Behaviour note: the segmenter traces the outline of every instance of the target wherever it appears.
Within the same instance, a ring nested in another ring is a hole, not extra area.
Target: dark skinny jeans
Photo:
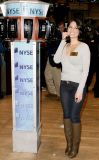
[[[83,93],[83,97],[81,101],[82,102],[76,103],[75,100],[75,94],[77,90],[79,84],[74,82],[68,81],[61,81],[60,88],[60,97],[63,110],[63,118],[66,119],[71,119],[72,123],[80,123],[80,114],[83,104],[86,94],[86,89],[85,87]]]

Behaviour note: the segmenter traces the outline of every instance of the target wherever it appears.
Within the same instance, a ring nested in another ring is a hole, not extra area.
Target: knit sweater
[[[90,62],[90,50],[87,44],[82,42],[81,41],[79,45],[78,45],[74,51],[75,52],[77,52],[77,55],[74,56],[66,54],[67,50],[66,44],[65,40],[62,40],[54,56],[54,59],[55,63],[60,63],[60,61],[62,65],[61,80],[67,81],[71,81],[74,82],[79,83],[77,90],[78,92],[82,93],[85,86],[85,85],[87,78],[89,70]]]

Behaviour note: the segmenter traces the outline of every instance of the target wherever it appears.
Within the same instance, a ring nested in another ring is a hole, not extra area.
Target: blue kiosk
[[[41,132],[40,109],[40,41],[42,41],[42,37],[40,37],[40,33],[44,33],[45,31],[44,18],[45,20],[46,16],[48,10],[49,4],[44,2],[38,1],[17,1],[19,0],[11,1],[12,0],[4,2],[0,5],[3,15],[5,18],[7,22],[8,33],[8,37],[11,41],[11,62],[12,84],[12,100],[13,122],[13,128],[12,132],[13,138],[13,151],[16,152],[26,152],[37,153],[40,143],[41,139],[40,138]]]

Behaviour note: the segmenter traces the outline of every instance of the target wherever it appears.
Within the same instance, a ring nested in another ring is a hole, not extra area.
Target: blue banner
[[[28,43],[24,42],[14,42],[14,74],[15,94],[14,92],[15,98],[15,114],[16,130],[30,131],[33,130],[33,123],[34,119],[33,114],[33,42]]]

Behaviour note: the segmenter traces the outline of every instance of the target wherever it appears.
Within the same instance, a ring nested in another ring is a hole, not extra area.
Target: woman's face
[[[68,27],[68,33],[71,39],[72,38],[78,38],[79,34],[79,30],[77,25],[75,21],[74,21],[70,22],[70,23]]]

